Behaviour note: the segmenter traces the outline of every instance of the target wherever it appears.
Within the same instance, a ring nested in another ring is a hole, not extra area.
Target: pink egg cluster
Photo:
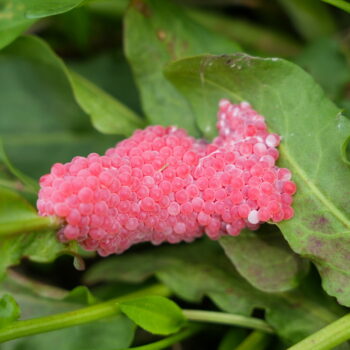
[[[293,217],[292,198],[297,186],[291,180],[291,172],[287,169],[275,166],[279,154],[276,148],[281,140],[279,136],[268,132],[264,119],[245,102],[236,105],[221,99],[218,115],[219,136],[210,143],[190,137],[184,130],[173,127],[151,126],[143,130],[136,130],[133,136],[108,149],[103,157],[93,153],[86,157],[75,157],[71,162],[64,164],[57,163],[52,166],[51,172],[40,179],[41,188],[37,204],[40,215],[55,215],[64,219],[65,225],[59,233],[61,241],[77,240],[86,250],[96,250],[103,256],[124,251],[134,244],[146,241],[159,244],[165,241],[172,243],[191,241],[205,233],[214,240],[223,235],[238,235],[243,228],[257,229],[262,222],[270,221],[277,222]]]

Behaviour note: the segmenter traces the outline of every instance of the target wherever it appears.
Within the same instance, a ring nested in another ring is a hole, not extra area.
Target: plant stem
[[[5,222],[0,225],[0,235],[8,235],[21,233],[25,232],[29,232],[45,230],[50,230],[59,228],[62,223],[60,219],[54,216],[42,217],[38,216],[30,219],[24,220],[20,220],[16,222]]]
[[[7,274],[10,279],[15,283],[21,286],[29,289],[34,290],[37,295],[42,296],[46,298],[57,299],[61,299],[68,295],[69,291],[60,288],[55,286],[49,285],[27,277],[11,269],[8,269]]]
[[[154,285],[126,295],[101,303],[91,306],[68,312],[56,314],[48,316],[15,322],[5,327],[0,329],[0,343],[14,339],[27,336],[51,331],[74,326],[91,322],[99,319],[118,314],[120,312],[118,302],[145,295],[155,295],[168,296],[172,293],[166,286],[159,284]]]
[[[184,315],[188,320],[195,321],[204,322],[217,323],[238,326],[260,330],[267,333],[274,333],[273,329],[264,321],[260,319],[256,318],[243,316],[220,312],[216,312],[196,310],[183,310]]]
[[[234,350],[262,350],[266,349],[269,344],[271,340],[271,336],[270,335],[260,331],[254,331]]]
[[[188,338],[196,333],[197,333],[204,327],[197,325],[193,324],[184,330],[174,335],[168,337],[159,341],[149,344],[146,345],[129,348],[129,350],[160,350],[168,347],[184,339]]]
[[[350,339],[350,314],[348,314],[325,327],[291,347],[287,350],[328,350],[332,349],[338,345]]]
[[[33,194],[37,194],[37,191],[35,191],[32,189],[24,185],[18,181],[13,181],[4,179],[0,179],[0,186],[8,188],[14,190],[28,193]]]

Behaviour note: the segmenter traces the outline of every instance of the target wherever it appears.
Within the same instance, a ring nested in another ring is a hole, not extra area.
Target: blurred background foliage
[[[162,76],[162,68],[173,59],[201,53],[230,53],[240,51],[253,55],[285,58],[299,65],[313,76],[330,98],[350,117],[350,16],[347,2],[338,0],[182,0],[158,2],[159,18],[155,29],[144,24],[133,27],[134,13],[125,14],[131,4],[144,17],[151,15],[141,0],[114,0],[0,0],[0,136],[2,143],[0,150],[0,201],[11,203],[26,217],[34,215],[34,209],[16,197],[18,193],[34,205],[36,200],[37,182],[40,175],[47,173],[53,163],[69,161],[73,156],[103,151],[131,133],[133,129],[152,123],[170,123],[178,121],[194,135],[202,136],[201,128],[188,117],[190,111],[179,95],[172,108],[162,106],[152,90],[158,90],[160,95],[173,89]],[[196,302],[203,308],[237,311],[232,305],[240,304],[239,312],[250,314],[254,306],[258,306],[257,316],[262,317],[265,311],[272,324],[281,326],[279,333],[284,341],[274,339],[274,349],[281,349],[285,343],[293,343],[346,312],[320,290],[320,281],[312,269],[310,285],[302,285],[301,289],[274,299],[255,289],[238,275],[225,276],[219,268],[206,265],[207,253],[216,262],[222,251],[215,246],[199,243],[179,254],[173,250],[159,250],[156,260],[144,246],[132,248],[135,255],[118,261],[119,270],[111,274],[107,262],[93,271],[88,268],[100,259],[95,257],[87,261],[88,274],[84,275],[72,266],[72,257],[60,256],[64,247],[53,241],[53,232],[48,232],[41,242],[31,236],[3,239],[0,245],[0,273],[4,273],[7,266],[18,263],[23,255],[35,261],[25,260],[7,278],[1,287],[17,297],[26,315],[36,316],[77,308],[90,303],[86,290],[79,290],[74,300],[66,300],[66,291],[84,283],[109,282],[91,287],[93,294],[102,300],[132,291],[153,281],[154,275],[165,283],[173,284],[183,306]],[[119,316],[109,322],[56,334],[55,338],[44,336],[2,345],[0,349],[45,349],[54,341],[66,341],[64,349],[97,349],[103,339],[105,348],[120,348],[130,346],[135,326],[123,316]],[[209,328],[207,333],[187,341],[185,349],[229,349],[247,335],[237,330],[226,333],[226,327]],[[314,299],[324,306],[325,320],[309,313],[308,306]],[[167,26],[177,34],[172,47],[162,29]],[[227,295],[226,290],[238,285],[246,294],[244,298],[240,295]],[[94,345],[83,342],[89,333],[99,334],[104,331]],[[154,338],[139,330],[136,343],[141,344]],[[187,270],[189,265],[193,269],[183,276],[178,276],[177,270]],[[227,259],[221,262],[226,272],[231,266]],[[300,324],[288,329],[288,323],[296,320]],[[43,286],[31,279],[42,281],[55,287]],[[69,247],[70,253],[77,254],[77,247]],[[34,305],[43,312],[33,313]],[[193,282],[193,276],[199,276],[197,284]],[[159,265],[167,266],[159,273]],[[30,277],[25,280],[17,272]],[[204,294],[212,299],[200,299]],[[135,276],[128,270],[132,265]],[[151,39],[150,32],[157,32]],[[121,343],[115,343],[116,335]],[[40,294],[33,293],[35,287]]]

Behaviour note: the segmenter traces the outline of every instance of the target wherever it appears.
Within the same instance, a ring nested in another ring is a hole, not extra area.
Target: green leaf
[[[63,244],[59,243],[53,231],[39,231],[50,228],[50,218],[39,217],[33,207],[15,192],[0,187],[0,257],[0,280],[3,276],[7,267],[19,263],[20,259],[25,256],[35,261],[42,262],[46,262],[54,260],[65,248]],[[40,232],[31,233],[35,229]],[[10,229],[12,234],[6,235]],[[20,234],[15,234],[17,232]]]
[[[24,32],[32,25],[34,21],[32,20],[23,20],[23,23],[9,27],[10,28],[1,28],[1,18],[0,20],[0,49],[1,49],[8,45]]]
[[[0,135],[4,141],[6,152],[16,167],[35,178],[47,173],[54,162],[65,162],[77,155],[86,155],[91,152],[97,152],[101,153],[116,143],[119,139],[115,137],[102,137],[91,127],[82,108],[90,113],[96,127],[112,133],[129,135],[133,129],[142,125],[141,120],[133,115],[128,109],[88,81],[70,73],[63,63],[42,40],[32,37],[22,37],[0,52],[0,88],[2,92],[0,99],[2,110],[6,118],[0,118]]]
[[[180,330],[184,325],[186,321],[180,308],[172,301],[164,297],[158,296],[151,296],[140,298],[122,302],[119,305],[123,313],[124,313],[135,323],[142,328],[154,334],[165,335],[174,333]]]
[[[237,328],[233,328],[228,331],[222,339],[218,348],[218,350],[232,350],[236,348],[243,340],[247,335],[247,331],[244,329]]]
[[[341,148],[350,133],[350,121],[342,115],[337,107],[325,97],[323,92],[310,76],[297,66],[281,59],[262,59],[240,54],[227,56],[202,56],[180,60],[170,65],[167,70],[167,76],[184,94],[189,99],[197,116],[210,132],[210,137],[215,135],[215,116],[219,99],[225,97],[235,102],[246,100],[265,117],[270,131],[280,134],[283,139],[280,149],[279,166],[289,168],[298,187],[294,203],[295,215],[293,219],[282,222],[278,225],[293,250],[315,262],[323,278],[323,286],[330,295],[336,296],[339,302],[345,305],[350,305],[350,271],[347,257],[350,253],[350,203],[348,199],[350,194],[350,168],[342,161]]]
[[[172,60],[186,56],[204,53],[214,53],[218,54],[237,51],[238,47],[235,43],[208,30],[190,19],[181,8],[169,1],[157,0],[132,0],[125,16],[125,49],[126,55],[131,65],[140,90],[142,103],[144,111],[150,121],[155,124],[168,125],[174,125],[185,128],[191,135],[199,135],[195,120],[190,107],[186,101],[162,75],[163,66]]]
[[[89,283],[122,281],[138,283],[148,278],[154,274],[180,297],[188,302],[199,302],[205,295],[210,297],[219,308],[225,311],[249,316],[255,308],[266,310],[266,320],[287,343],[292,344],[303,338],[343,315],[347,311],[342,308],[323,292],[318,278],[313,274],[309,275],[301,284],[299,288],[289,292],[279,293],[266,293],[256,289],[248,283],[234,270],[233,266],[217,243],[209,240],[201,240],[190,244],[158,247],[145,252],[127,253],[118,257],[111,257],[100,262],[91,267],[85,276],[85,281]]]
[[[73,303],[90,305],[94,304],[98,301],[97,299],[90,291],[86,286],[78,286],[71,291],[62,299],[65,301],[71,302]]]
[[[136,114],[99,88],[81,76],[74,72],[70,72],[70,79],[77,101],[85,112],[90,115],[92,122],[96,129],[102,133],[109,134],[113,134],[118,133],[126,135],[130,135],[137,128],[143,127],[144,125]]]
[[[242,231],[240,235],[236,237],[225,236],[220,239],[220,244],[224,249],[227,256],[232,262],[240,274],[250,282],[255,288],[268,292],[283,292],[295,288],[307,273],[309,265],[308,261],[302,259],[291,250],[286,242],[280,232],[271,225],[269,225],[256,232],[246,230]]]
[[[339,8],[349,13],[350,13],[350,3],[348,1],[342,0],[321,0],[324,2]]]
[[[83,325],[27,337],[4,343],[0,345],[0,350],[13,350],[17,349],[28,350],[39,350],[51,348],[53,344],[59,344],[59,347],[65,350],[89,350],[112,349],[123,349],[129,347],[132,341],[134,334],[135,326],[128,318],[123,315],[119,315]],[[87,293],[91,294],[87,290],[83,291],[82,286],[75,289],[62,299],[54,299],[37,295],[35,289],[26,287],[12,280],[7,279],[0,285],[0,294],[7,293],[14,295],[22,311],[22,315],[21,319],[26,319],[50,315],[63,312],[70,311],[80,308],[86,305],[86,298],[82,296]],[[77,298],[77,294],[81,294],[81,298]]]
[[[37,182],[23,173],[19,170],[13,166],[13,165],[8,158],[8,157],[4,149],[2,140],[0,138],[0,161],[2,161],[8,170],[24,184],[28,186],[30,190],[36,192],[39,190],[39,186]]]
[[[1,328],[17,320],[20,316],[20,309],[15,299],[9,294],[4,294],[0,300],[0,328]]]
[[[0,28],[0,49],[9,44],[32,25],[35,21],[37,19],[66,12],[74,8],[84,1],[82,0],[2,0],[1,3]]]
[[[296,29],[303,37],[309,40],[326,36],[333,34],[336,28],[335,23],[330,12],[324,4],[319,0],[279,0],[282,6],[283,6],[293,22]]]
[[[238,42],[249,52],[260,53],[264,55],[289,56],[293,56],[299,52],[302,46],[294,38],[287,34],[256,23],[256,21],[250,21],[242,18],[225,15],[211,11],[205,11],[189,8],[186,13],[193,19],[205,27]]]
[[[109,94],[123,103],[138,114],[141,114],[141,105],[139,99],[138,91],[134,81],[131,69],[121,49],[117,51],[115,49],[106,51],[108,52],[99,53],[87,59],[70,61],[67,62],[69,68],[84,77],[98,86]],[[107,0],[109,3],[114,4],[114,1]],[[94,2],[90,4],[97,4],[100,2]],[[118,77],[118,81],[116,84],[116,77]]]
[[[4,0],[2,6],[3,6],[2,11],[3,16],[0,18],[3,22],[6,18],[9,22],[1,23],[0,21],[0,28],[6,24],[8,25],[13,22],[21,21],[23,18],[32,19],[55,15],[66,12],[78,6],[84,0]]]

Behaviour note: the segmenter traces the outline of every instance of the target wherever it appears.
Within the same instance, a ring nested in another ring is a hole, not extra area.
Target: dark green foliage
[[[155,0],[0,0],[0,339],[15,339],[1,344],[0,350],[40,350],[55,347],[65,350],[114,350],[152,343],[146,349],[161,349],[180,341],[184,350],[285,349],[345,315],[350,307],[350,184],[349,156],[350,124],[348,117],[350,79],[348,35],[350,5],[344,0],[276,0],[269,2],[254,0],[187,1]],[[102,153],[109,147],[149,124],[175,125],[186,129],[191,135],[209,140],[216,136],[216,112],[220,98],[229,98],[232,102],[247,101],[265,117],[269,130],[282,135],[278,166],[290,168],[298,188],[293,206],[295,218],[274,226],[267,224],[255,232],[244,230],[239,237],[223,237],[217,242],[204,238],[189,244],[155,247],[146,244],[118,257],[99,258],[81,251],[76,243],[64,244],[57,240],[57,232],[64,223],[56,219],[38,217],[35,207],[39,179],[56,162],[66,162],[76,155],[85,156],[92,152]],[[251,323],[258,320],[271,335],[239,328],[236,320],[229,327],[221,325],[198,327],[186,319],[186,309],[200,309],[223,312],[225,317],[237,317]],[[300,349],[350,349],[346,341],[350,334],[337,338],[342,331],[350,328],[346,325],[333,333],[319,336],[325,347],[301,345]],[[55,259],[64,254],[73,254],[76,267],[86,267],[85,274],[64,270],[52,276],[61,262]],[[68,327],[45,333],[45,322],[50,323],[49,315]],[[68,322],[70,311],[77,315],[76,320]],[[30,333],[36,327],[42,331]]]

